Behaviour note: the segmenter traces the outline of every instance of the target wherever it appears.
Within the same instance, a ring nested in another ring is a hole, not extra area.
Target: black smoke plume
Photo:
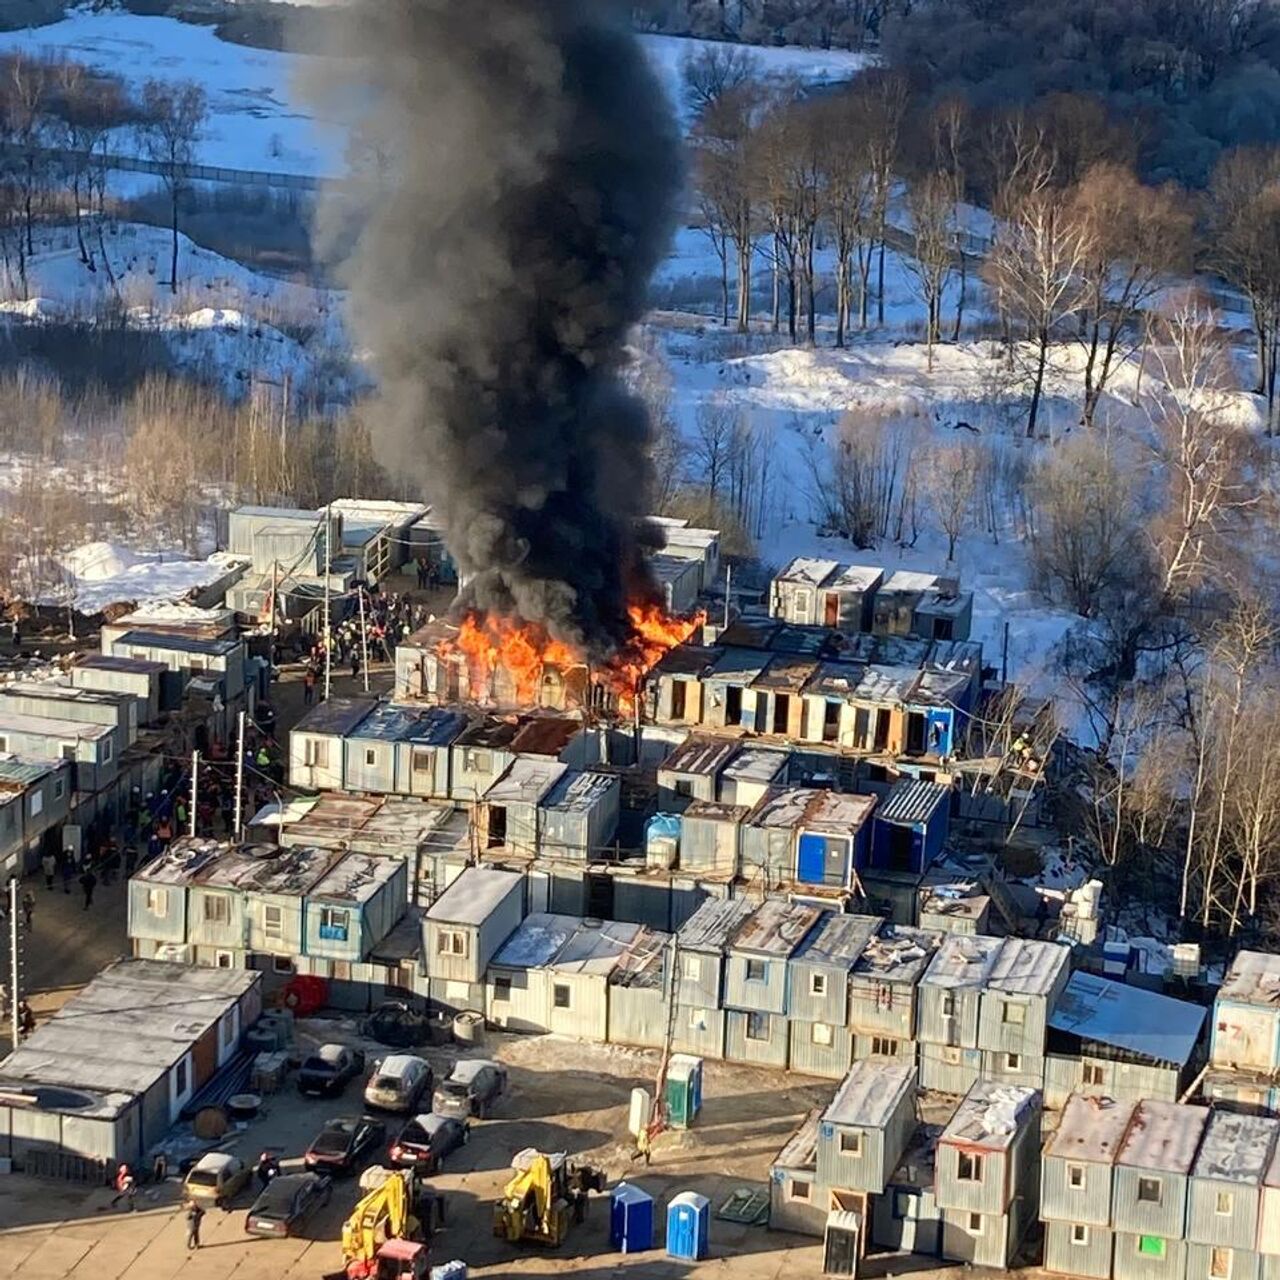
[[[379,456],[400,476],[415,481],[444,518],[450,550],[467,579],[462,604],[543,624],[554,637],[604,656],[627,637],[626,601],[649,590],[635,530],[650,491],[649,426],[643,406],[618,380],[627,330],[643,313],[649,277],[667,248],[680,176],[678,134],[663,93],[614,0],[364,0],[354,7],[342,57],[325,66],[324,106],[352,124],[353,175],[321,213],[321,241],[346,240],[344,278],[350,289],[356,343],[372,355],[383,398],[373,414]]]

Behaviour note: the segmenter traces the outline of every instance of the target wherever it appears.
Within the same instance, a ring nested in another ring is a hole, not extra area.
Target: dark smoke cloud
[[[345,278],[351,290],[356,341],[373,356],[384,400],[374,414],[379,455],[401,475],[415,479],[445,518],[450,550],[469,580],[466,603],[542,623],[558,638],[605,654],[626,637],[626,598],[648,584],[633,528],[650,492],[649,427],[643,407],[618,381],[626,330],[643,314],[648,280],[667,248],[680,178],[677,132],[662,90],[612,0],[366,0],[356,6],[333,81],[321,87],[327,114],[346,115],[358,138],[359,172],[322,212],[322,238],[346,242]]]

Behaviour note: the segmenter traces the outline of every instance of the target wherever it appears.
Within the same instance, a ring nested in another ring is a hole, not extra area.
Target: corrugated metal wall
[[[1214,1275],[1212,1264],[1215,1246],[1188,1242],[1186,1253],[1186,1270],[1187,1280],[1208,1280]],[[1261,1256],[1252,1250],[1233,1248],[1230,1250],[1229,1273],[1224,1280],[1259,1280],[1261,1268]]]
[[[1041,1218],[1106,1227],[1111,1223],[1112,1183],[1113,1167],[1107,1164],[1046,1155],[1043,1160],[1040,1202]],[[1080,1170],[1083,1184],[1077,1187],[1071,1184],[1067,1166]]]
[[[663,1047],[666,1036],[668,1005],[661,989],[614,985],[609,988],[607,1038],[610,1043],[656,1048]]]
[[[790,1022],[790,1044],[789,1057],[790,1069],[795,1072],[840,1080],[847,1074],[853,1061],[854,1037],[848,1029],[837,1024],[792,1020]],[[814,1040],[815,1033],[823,1038]],[[829,1043],[822,1042],[829,1037]]]
[[[546,971],[541,969],[496,969],[490,966],[485,983],[485,1011],[487,1020],[501,1028],[512,1031],[546,1031],[549,994]],[[499,976],[509,978],[510,984],[506,1000],[495,998],[496,980]]]
[[[1185,1230],[1187,1190],[1188,1179],[1181,1175],[1158,1170],[1150,1170],[1119,1164],[1114,1171],[1113,1222],[1117,1230],[1135,1234],[1147,1234],[1167,1238],[1182,1238]],[[1160,1203],[1138,1200],[1139,1180],[1151,1178],[1160,1180]]]
[[[607,981],[604,976],[589,974],[568,974],[551,971],[547,978],[549,997],[547,1009],[548,1031],[578,1039],[602,1043],[607,1040],[608,1021],[607,1004]],[[567,993],[568,1007],[557,1007],[556,1002],[557,988]]]
[[[918,991],[913,983],[888,983],[855,974],[850,977],[848,1024],[858,1032],[874,1033],[883,1032],[897,1039],[910,1040],[916,1034],[914,1013]]]
[[[128,934],[132,938],[181,944],[186,941],[186,909],[187,891],[184,885],[154,885],[132,881],[128,885]],[[155,897],[157,906],[164,905],[164,914],[157,914],[148,909],[148,896]]]
[[[911,1064],[917,1062],[917,1044],[910,1039],[900,1040],[880,1035],[871,1035],[855,1032],[853,1036],[853,1057],[855,1061],[867,1059]],[[885,1047],[891,1047],[894,1052],[884,1052]]]
[[[723,1010],[682,1005],[677,1008],[672,1048],[676,1051],[688,1053],[707,1058],[723,1059],[725,1044],[725,1014]]]
[[[1038,1053],[1021,1053],[1017,1055],[1016,1066],[1011,1065],[1010,1054],[1003,1051],[982,1051],[982,1076],[1005,1085],[1042,1088],[1044,1072],[1044,1058]]]
[[[820,1121],[817,1149],[817,1166],[819,1181],[826,1187],[863,1192],[879,1192],[893,1169],[887,1168],[885,1131],[879,1128],[835,1124],[824,1119]],[[861,1135],[861,1148],[858,1154],[840,1151],[841,1135]]]
[[[1188,1199],[1186,1236],[1189,1241],[1210,1245],[1228,1246],[1237,1249],[1251,1249],[1256,1246],[1260,1190],[1247,1184],[1192,1176]],[[1220,1193],[1231,1197],[1231,1211],[1222,1215],[1216,1212],[1216,1201]]]
[[[383,793],[394,793],[397,789],[396,762],[396,743],[385,741],[347,739],[343,742],[345,786],[353,790]]]
[[[944,1259],[1003,1269],[1007,1268],[1010,1254],[1009,1237],[1009,1219],[1003,1215],[982,1215],[979,1232],[970,1231],[971,1212],[945,1210],[942,1215],[942,1238],[941,1255]]]
[[[825,1190],[818,1186],[813,1170],[786,1170],[776,1167],[771,1171],[769,1229],[822,1238],[827,1218],[827,1196]],[[798,1182],[808,1186],[808,1199],[796,1199],[793,1186]]]
[[[698,952],[680,949],[678,955],[678,971],[676,975],[677,1000],[680,1004],[696,1008],[719,1008],[721,1004],[721,974],[724,960],[718,953]]]
[[[1012,1152],[981,1152],[982,1168],[981,1181],[961,1181],[957,1176],[960,1147],[951,1142],[939,1142],[936,1152],[935,1169],[935,1187],[939,1204],[947,1210],[967,1213],[974,1212],[990,1215],[1003,1213],[1007,1206],[1007,1171],[1010,1167]]]
[[[1111,1280],[1113,1233],[1104,1227],[1088,1226],[1084,1228],[1084,1240],[1077,1239],[1074,1224],[1054,1221],[1046,1224],[1044,1239],[1044,1269],[1051,1272],[1100,1280]]]
[[[981,994],[977,1044],[984,1050],[1022,1054],[1043,1054],[1046,1034],[1046,1001],[1041,997],[1008,995],[998,991],[986,990]],[[1006,1020],[1011,1014],[1023,1021]]]
[[[1112,1273],[1114,1280],[1185,1280],[1187,1273],[1187,1246],[1183,1240],[1156,1236],[1164,1241],[1164,1258],[1157,1258],[1141,1251],[1142,1235],[1116,1231],[1114,1243]]]
[[[754,1015],[728,1009],[725,1013],[725,1059],[729,1061],[785,1069],[788,1061],[789,1039],[787,1018],[778,1015],[764,1014]],[[749,1020],[753,1022],[754,1027],[765,1032],[764,1039],[754,1039],[747,1035]]]
[[[740,834],[742,872],[748,880],[761,871],[769,885],[792,879],[794,872],[794,831],[752,826],[744,824]]]
[[[1262,1191],[1258,1243],[1260,1252],[1280,1258],[1280,1187],[1264,1187]]]
[[[808,1022],[819,1021],[847,1027],[849,1014],[848,973],[843,967],[807,963],[802,960],[788,961],[789,973],[787,1011],[792,1018]],[[814,994],[813,987],[815,974],[819,978],[824,989],[821,994]]]
[[[920,1087],[962,1096],[976,1083],[981,1073],[981,1051],[974,1049],[958,1049],[959,1061],[947,1061],[945,1048],[921,1042],[919,1048]]]
[[[871,1237],[873,1243],[883,1249],[937,1256],[941,1242],[941,1216],[931,1189],[888,1186],[884,1194],[873,1199]]]
[[[730,951],[725,963],[724,1005],[728,1008],[757,1011],[784,1016],[787,1010],[788,962],[785,958],[771,957],[766,959],[741,952]],[[758,980],[747,978],[748,961],[756,961],[764,964],[764,977]]]
[[[982,993],[976,988],[953,988],[922,982],[917,989],[917,1037],[922,1043],[973,1048],[979,1047],[979,1019]],[[949,1014],[943,1011],[948,1007],[953,1011]]]

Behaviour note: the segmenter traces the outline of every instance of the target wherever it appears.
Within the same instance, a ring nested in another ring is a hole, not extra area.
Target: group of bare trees
[[[80,259],[89,272],[101,270],[114,283],[102,227],[108,211],[107,156],[113,148],[139,150],[152,161],[171,199],[172,248],[168,286],[176,292],[178,280],[178,230],[180,203],[189,186],[188,170],[208,112],[203,91],[196,84],[147,81],[138,97],[131,96],[122,79],[66,58],[15,52],[0,57],[0,255],[10,281],[23,298],[29,297],[28,263],[36,248],[36,226],[43,220],[72,221]]]
[[[637,25],[642,29],[759,44],[798,44],[812,47],[862,49],[877,42],[887,19],[910,11],[913,0],[636,0],[632,7]]]

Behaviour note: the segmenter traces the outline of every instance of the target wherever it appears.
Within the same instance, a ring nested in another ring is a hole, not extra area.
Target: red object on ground
[[[325,1007],[328,1002],[328,983],[326,979],[311,975],[300,975],[291,979],[285,987],[285,1005],[293,1009],[298,1016],[310,1016]]]

